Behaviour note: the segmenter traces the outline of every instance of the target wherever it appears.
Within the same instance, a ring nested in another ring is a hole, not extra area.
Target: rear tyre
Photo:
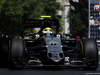
[[[83,42],[83,47],[82,52],[85,59],[84,59],[87,66],[88,67],[82,68],[85,70],[96,70],[98,67],[98,49],[97,45],[96,40],[92,39],[85,39],[81,42]]]
[[[24,47],[23,40],[21,39],[13,38],[11,41],[11,47],[9,61],[9,68],[12,69],[17,69],[15,68],[20,69],[23,67],[23,59],[24,51]]]
[[[8,62],[9,50],[9,39],[7,38],[0,38],[0,67],[8,67]]]

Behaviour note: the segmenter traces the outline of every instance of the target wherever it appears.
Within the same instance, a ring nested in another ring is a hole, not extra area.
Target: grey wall
[[[100,44],[98,44],[99,53],[98,51],[99,57],[99,65],[100,63]]]
[[[100,0],[90,0],[90,3],[95,3],[100,1]]]

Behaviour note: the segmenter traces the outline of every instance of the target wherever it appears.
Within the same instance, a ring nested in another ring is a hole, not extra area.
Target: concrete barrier
[[[100,48],[98,53],[99,55],[99,65],[100,63]]]
[[[100,63],[100,43],[98,46],[98,50],[99,58],[99,65]]]

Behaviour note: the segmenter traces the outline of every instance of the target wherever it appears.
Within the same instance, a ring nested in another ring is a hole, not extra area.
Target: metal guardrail
[[[98,50],[99,58],[99,65],[100,63],[100,41],[98,40],[97,39],[98,44],[98,48],[99,52]]]

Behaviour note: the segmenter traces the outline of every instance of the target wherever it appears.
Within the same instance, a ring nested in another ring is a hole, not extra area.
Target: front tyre
[[[9,40],[11,39],[7,38],[0,38],[0,67],[8,67],[8,62],[9,50]]]
[[[85,59],[85,62],[86,64],[88,66],[82,69],[89,70],[96,70],[98,67],[98,47],[96,41],[97,40],[91,39],[84,39],[82,42],[83,47],[82,52]]]
[[[24,50],[24,46],[23,39],[13,38],[11,41],[11,48],[10,53],[9,57],[10,55],[9,60],[9,68],[11,69],[18,68],[22,68],[23,66],[23,60]]]

